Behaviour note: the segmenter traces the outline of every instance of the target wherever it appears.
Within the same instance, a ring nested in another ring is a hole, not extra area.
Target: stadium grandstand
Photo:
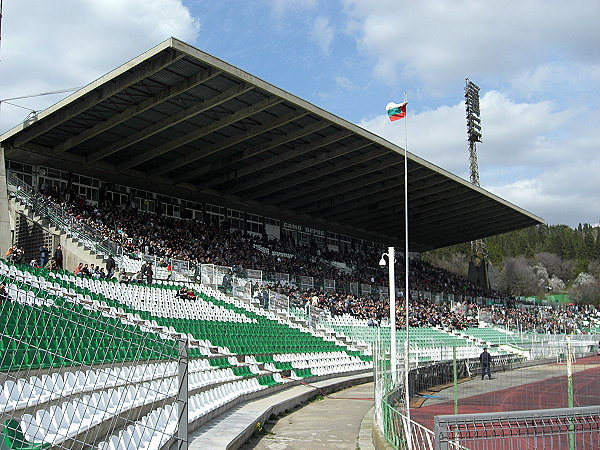
[[[486,289],[420,261],[420,252],[535,225],[542,219],[407,152],[410,267],[398,263],[398,277],[408,271],[410,283],[409,324],[402,304],[396,307],[397,327],[411,332],[406,348],[398,333],[400,355],[409,368],[404,389],[389,362],[390,316],[387,282],[377,262],[387,246],[404,247],[404,149],[172,37],[0,136],[0,243],[7,251],[0,265],[0,428],[1,448],[151,449],[219,447],[210,436],[213,424],[244,403],[290,391],[293,386],[322,386],[313,394],[375,379],[375,421],[384,440],[401,448],[453,445],[458,436],[434,435],[433,416],[447,414],[443,404],[402,405],[402,390],[409,389],[409,399],[424,399],[452,384],[456,405],[471,397],[457,389],[479,373],[481,348],[488,346],[495,372],[520,375],[488,384],[498,391],[526,384],[528,367],[584,360],[597,349],[600,314],[593,307],[528,308],[500,292]],[[238,448],[268,414],[250,419],[223,447]],[[558,364],[541,383],[562,371]]]

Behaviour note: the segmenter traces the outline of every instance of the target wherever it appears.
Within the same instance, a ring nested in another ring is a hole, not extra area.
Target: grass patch
[[[324,400],[325,397],[322,395],[320,394],[318,395],[309,401],[309,403],[317,402],[318,401]]]
[[[257,437],[270,435],[274,435],[276,434],[268,430],[259,423],[261,422],[257,422],[255,426],[255,428],[253,432],[253,436]]]

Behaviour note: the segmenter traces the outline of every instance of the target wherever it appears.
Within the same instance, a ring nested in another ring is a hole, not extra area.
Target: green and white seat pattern
[[[77,277],[67,273],[52,273],[24,266],[13,266],[0,261],[0,275],[8,285],[11,300],[0,305],[0,335],[1,369],[8,375],[0,390],[0,410],[13,418],[4,422],[4,437],[12,442],[8,448],[28,445],[32,448],[42,448],[46,444],[57,445],[71,439],[84,439],[91,429],[117,416],[127,415],[134,408],[151,405],[157,413],[145,415],[147,421],[166,426],[172,418],[164,418],[176,392],[175,363],[178,338],[187,337],[190,341],[190,422],[221,406],[224,398],[229,402],[248,393],[261,391],[296,379],[369,370],[373,366],[370,358],[337,343],[336,339],[319,336],[274,314],[204,289],[197,301],[184,301],[174,297],[179,286],[137,286]],[[103,448],[113,448],[124,439],[136,439],[141,448],[158,437],[140,432],[141,418],[104,441]],[[15,435],[14,422],[19,423],[23,439]],[[94,414],[84,411],[93,405]]]

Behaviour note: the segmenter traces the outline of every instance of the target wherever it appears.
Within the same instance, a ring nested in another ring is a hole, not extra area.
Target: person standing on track
[[[480,355],[479,360],[480,358],[481,368],[481,376],[483,381],[485,375],[487,374],[490,380],[491,378],[492,380],[491,373],[491,356],[488,352],[486,347],[484,347],[483,351]]]

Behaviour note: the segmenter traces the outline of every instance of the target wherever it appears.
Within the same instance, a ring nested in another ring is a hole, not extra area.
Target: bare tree
[[[534,260],[537,264],[541,265],[546,268],[549,277],[556,275],[560,277],[562,270],[562,258],[554,253],[544,252],[534,254]]]
[[[559,255],[548,252],[541,252],[534,255],[534,261],[538,264],[546,268],[549,278],[556,277],[568,283],[575,277],[574,269],[575,265],[573,260],[563,260]]]
[[[590,274],[584,273],[580,273],[572,287],[569,291],[569,294],[572,299],[579,303],[586,304],[600,304],[600,283]]]
[[[504,263],[503,269],[498,273],[498,285],[501,290],[515,296],[524,295],[534,295],[539,293],[540,289],[537,283],[538,279],[534,271],[525,257],[519,256],[520,257],[507,258]]]
[[[595,277],[596,280],[600,280],[600,261],[596,260],[593,260],[589,262],[588,267],[588,271],[591,275]]]
[[[468,274],[468,266],[469,262],[467,257],[463,252],[452,253],[448,259],[431,253],[427,255],[424,259],[434,266],[455,274],[466,278]]]

